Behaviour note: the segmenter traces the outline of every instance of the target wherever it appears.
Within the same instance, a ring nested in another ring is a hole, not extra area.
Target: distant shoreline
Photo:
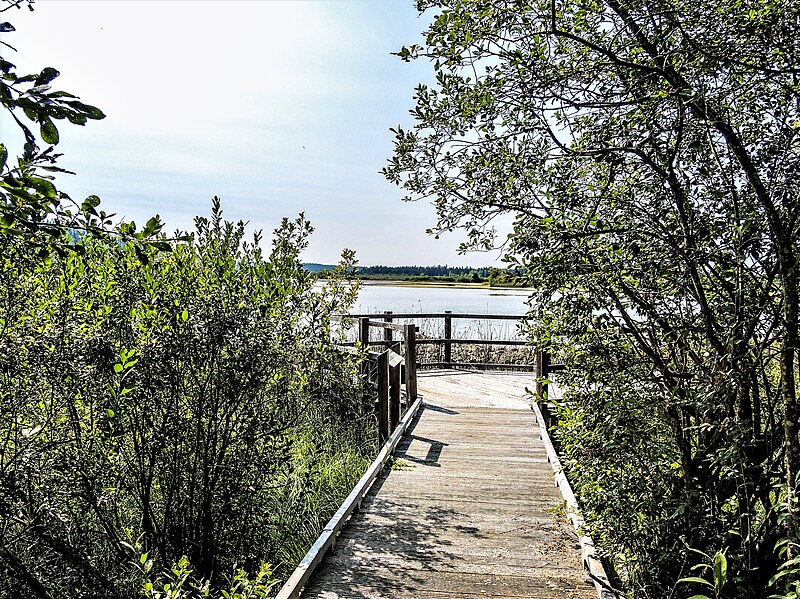
[[[397,280],[381,279],[363,279],[362,277],[361,282],[365,285],[384,285],[408,287],[432,288],[453,288],[476,289],[490,289],[488,283],[473,283],[459,282],[437,281],[414,281],[398,279]]]
[[[404,287],[427,288],[446,288],[469,289],[481,289],[503,291],[515,290],[524,291],[532,291],[533,288],[527,287],[501,286],[491,286],[486,282],[476,283],[458,282],[436,281],[414,281],[398,279],[397,280],[383,279],[359,279],[363,285],[376,286],[389,286]],[[318,281],[323,282],[328,280],[321,277]]]

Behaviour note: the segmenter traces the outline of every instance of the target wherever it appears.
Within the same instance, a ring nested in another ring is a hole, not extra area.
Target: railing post
[[[389,328],[384,328],[384,341],[391,342],[393,341],[393,331]],[[390,316],[385,316],[383,320],[387,323],[391,323],[393,320]],[[384,311],[384,315],[391,315],[393,311]]]
[[[379,444],[383,445],[388,438],[390,433],[389,426],[389,356],[388,351],[384,351],[377,358],[378,407],[377,412],[378,420]]]
[[[406,392],[407,400],[406,409],[410,408],[413,403],[417,398],[416,350],[416,326],[412,324],[404,326],[405,348],[405,372]]]
[[[401,413],[401,407],[400,403],[401,397],[401,364],[399,363],[389,368],[389,434],[391,434],[397,426],[400,421]]]
[[[553,417],[550,410],[548,399],[548,384],[544,381],[548,378],[550,357],[548,352],[538,347],[535,353],[535,374],[536,378],[535,389],[536,400],[539,404],[543,415],[547,421],[546,426],[550,427],[553,423],[552,421]]]
[[[546,381],[549,377],[550,353],[543,349],[541,352],[541,356],[540,360],[541,364],[541,375]],[[549,385],[547,382],[543,382],[542,387],[542,395],[544,400],[548,402],[549,389]]]
[[[450,341],[452,338],[452,319],[450,315],[453,311],[445,311],[444,324],[444,363],[448,364],[452,362],[452,347]]]
[[[363,317],[358,319],[359,325],[358,340],[361,344],[365,349],[369,344],[369,319]]]

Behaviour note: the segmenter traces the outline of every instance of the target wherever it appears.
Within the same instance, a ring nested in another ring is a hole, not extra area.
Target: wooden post
[[[538,347],[535,353],[535,377],[536,375],[535,390],[536,400],[540,407],[542,413],[546,420],[545,425],[549,427],[554,423],[552,421],[553,417],[549,406],[548,397],[548,384],[541,379],[547,379],[549,372],[549,364],[550,358],[548,352]]]
[[[379,436],[379,444],[383,445],[390,435],[389,422],[389,360],[388,351],[384,351],[377,358],[378,407],[377,411]]]
[[[550,354],[545,350],[541,350],[541,375],[544,379],[548,379],[549,377]],[[549,384],[545,382],[542,384],[542,388],[543,400],[548,401]]]
[[[362,345],[365,349],[369,344],[369,319],[363,317],[358,319],[359,323],[359,334],[358,339]]]
[[[542,385],[541,381],[542,373],[542,352],[541,348],[537,347],[534,353],[534,378],[535,376],[534,390],[535,400],[541,404],[542,394]]]
[[[400,403],[401,395],[401,378],[400,376],[401,364],[398,364],[389,368],[389,433],[393,432],[400,421],[401,415],[401,407]]]
[[[452,361],[452,354],[450,340],[452,337],[452,319],[450,315],[453,311],[445,311],[444,324],[444,363],[449,365]]]
[[[384,328],[384,341],[391,342],[393,339],[393,331],[389,328]],[[387,323],[391,323],[393,320],[391,317],[385,316],[383,320]],[[391,315],[393,311],[384,311],[384,315]]]
[[[417,398],[416,352],[416,328],[414,324],[405,325],[404,338],[405,336],[405,376],[407,401],[406,408],[408,409]]]

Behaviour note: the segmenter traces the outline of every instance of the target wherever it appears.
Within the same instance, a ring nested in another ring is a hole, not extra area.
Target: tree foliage
[[[223,221],[217,201],[211,219],[197,218],[194,242],[176,244],[172,252],[154,252],[144,266],[129,245],[103,239],[84,239],[84,250],[44,263],[24,252],[14,254],[7,237],[0,270],[0,406],[0,594],[8,596],[69,597],[130,597],[142,589],[143,580],[156,580],[187,556],[194,579],[217,588],[236,567],[255,573],[263,561],[272,564],[278,577],[292,569],[369,462],[375,443],[372,409],[359,390],[357,357],[332,350],[330,315],[348,309],[356,289],[338,275],[320,293],[298,259],[312,227],[302,218],[285,222],[275,233],[271,255],[262,255],[259,236],[246,242],[243,225]],[[350,254],[336,275],[352,269]]]
[[[762,597],[778,568],[780,548],[791,547],[798,533],[795,508],[800,446],[798,439],[798,257],[800,137],[800,14],[795,3],[737,0],[639,2],[634,0],[522,1],[453,0],[417,2],[420,10],[437,9],[423,46],[404,47],[398,54],[405,60],[428,58],[436,71],[437,86],[416,88],[415,127],[395,130],[396,149],[384,175],[409,190],[409,198],[433,198],[440,230],[466,227],[471,239],[464,249],[494,244],[491,220],[500,213],[517,216],[507,253],[535,287],[530,327],[533,338],[561,355],[571,368],[562,439],[595,536],[633,596],[650,597],[705,591],[699,583],[676,581],[706,558],[688,548],[727,556],[728,576],[720,596]],[[773,593],[795,576],[796,571],[773,581]]]

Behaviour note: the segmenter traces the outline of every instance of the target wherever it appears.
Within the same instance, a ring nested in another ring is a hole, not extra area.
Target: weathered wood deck
[[[562,497],[557,489],[524,387],[533,385],[533,375],[447,371],[419,372],[419,387],[424,399],[423,408],[396,453],[400,462],[378,479],[361,506],[344,528],[333,551],[326,558],[304,591],[303,597],[493,597],[568,598],[597,597],[593,584],[582,566],[578,538],[562,512]]]

